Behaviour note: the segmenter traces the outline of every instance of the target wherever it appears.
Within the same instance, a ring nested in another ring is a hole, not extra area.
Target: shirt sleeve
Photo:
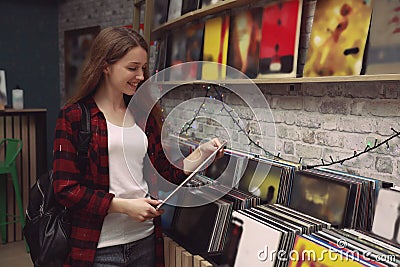
[[[70,209],[94,215],[105,216],[108,212],[111,201],[114,195],[103,189],[98,189],[95,185],[89,187],[88,184],[96,184],[91,181],[88,181],[85,174],[80,171],[78,165],[77,151],[78,137],[80,125],[81,112],[77,105],[72,105],[61,110],[56,122],[54,143],[53,150],[53,186],[56,200],[62,205]]]

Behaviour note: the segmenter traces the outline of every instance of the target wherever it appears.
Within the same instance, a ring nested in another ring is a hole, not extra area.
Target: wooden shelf
[[[22,109],[17,109],[7,108],[3,110],[0,110],[0,113],[5,114],[19,114],[36,113],[42,113],[47,111],[48,110],[44,108],[40,108]]]
[[[336,76],[314,77],[288,78],[273,78],[257,79],[253,79],[253,82],[258,84],[271,83],[321,83],[344,82],[360,82],[383,81],[400,81],[400,74],[382,74],[378,75],[366,75],[344,76]]]
[[[250,82],[257,84],[291,84],[316,83],[349,82],[362,82],[385,81],[400,81],[400,74],[382,74],[380,75],[370,75],[348,76],[337,76],[315,77],[289,78],[275,78],[253,79],[245,80],[247,79],[240,79],[218,80],[198,80],[176,81],[161,81],[157,83],[161,84],[173,84],[205,84],[209,83],[220,84],[246,84]]]
[[[251,3],[255,0],[224,0],[224,1],[199,9],[190,12],[183,15],[178,18],[168,21],[160,26],[152,30],[151,39],[154,40],[160,37],[165,31],[170,30],[191,22],[198,19],[201,19],[206,16],[211,15],[217,14],[224,11],[228,11],[234,8],[244,6]]]

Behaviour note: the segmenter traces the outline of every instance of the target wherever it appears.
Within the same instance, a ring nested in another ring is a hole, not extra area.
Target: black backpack
[[[42,266],[62,266],[64,261],[70,250],[69,239],[71,231],[71,220],[69,212],[65,207],[61,206],[55,201],[52,183],[53,183],[52,170],[40,175],[30,190],[28,207],[26,211],[26,221],[23,229],[23,233],[30,249],[30,255],[35,267]],[[88,161],[87,156],[91,134],[90,131],[90,114],[84,104],[78,103],[82,112],[81,121],[81,125],[79,134],[78,155],[79,169],[84,172]]]

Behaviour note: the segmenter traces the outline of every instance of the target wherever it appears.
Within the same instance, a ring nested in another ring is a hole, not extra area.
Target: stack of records
[[[290,179],[290,171],[284,166],[276,162],[269,161],[256,158],[249,158],[243,174],[238,183],[238,188],[241,190],[246,191],[261,197],[263,203],[273,204],[274,203],[281,203],[280,200],[285,198],[286,192],[284,184]]]
[[[222,251],[225,243],[226,235],[229,225],[232,212],[232,203],[223,199],[208,201],[207,203],[199,206],[180,206],[175,208],[174,216],[173,216],[171,228],[166,233],[193,254],[203,254],[214,253]],[[181,204],[197,201],[201,202],[207,201],[208,197],[206,194],[198,192],[194,194],[188,192],[182,200]]]
[[[375,197],[377,188],[375,179],[362,177],[336,171],[323,169],[313,169],[311,170],[305,170],[296,172],[291,190],[288,206],[299,211],[329,222],[335,227],[340,228],[354,228],[367,230],[371,227],[374,210]]]
[[[369,241],[362,238],[358,232],[350,232],[351,230],[339,230],[332,228],[330,229],[324,229],[318,232],[309,235],[307,234],[297,236],[292,251],[297,253],[291,255],[289,266],[299,266],[299,264],[305,264],[310,265],[316,262],[323,264],[323,266],[385,266],[398,266],[400,259],[399,248],[394,246],[389,246],[386,244],[381,245],[375,242],[373,238]]]
[[[201,191],[206,192],[211,195],[218,196],[222,196],[222,199],[231,202],[233,206],[233,210],[241,210],[246,209],[257,206],[261,204],[261,198],[249,193],[239,190],[235,188],[228,187],[224,185],[205,176],[198,175],[192,180],[191,187],[195,183],[197,187],[202,186]],[[194,190],[191,191],[194,192]]]
[[[300,165],[295,163],[279,161],[261,157],[233,150],[226,149],[222,158],[217,159],[206,169],[204,174],[211,179],[215,180],[224,185],[236,188],[239,191],[259,197],[261,200],[261,204],[287,204],[292,181],[295,171],[300,169]]]
[[[305,215],[291,209],[277,204],[272,205],[265,205],[241,211],[234,211],[232,214],[232,221],[230,229],[230,234],[221,257],[220,258],[218,264],[222,266],[287,266],[289,258],[289,251],[293,246],[296,236],[305,233],[309,233],[323,229],[330,228],[330,224],[313,217]]]
[[[375,212],[376,205],[376,201],[381,188],[388,188],[393,186],[393,183],[388,182],[379,180],[372,178],[347,173],[335,170],[324,168],[320,168],[322,171],[343,176],[357,180],[360,180],[363,184],[363,188],[364,198],[362,202],[360,202],[358,216],[355,228],[369,231],[371,230]]]
[[[239,190],[225,186],[204,176],[198,174],[190,182],[187,186],[192,187],[183,194],[174,196],[170,204],[163,205],[164,213],[162,216],[163,229],[169,236],[183,246],[192,253],[199,254],[213,254],[222,252],[225,243],[232,211],[252,208],[260,204],[260,198],[251,194],[239,191]]]
[[[399,258],[400,260],[400,247],[397,245],[392,243],[385,239],[373,233],[358,230],[350,229],[345,229],[341,230],[342,239],[346,237],[346,238],[350,238],[353,240],[368,247],[376,249],[381,252],[385,254],[386,258],[393,262],[395,262],[400,266]]]

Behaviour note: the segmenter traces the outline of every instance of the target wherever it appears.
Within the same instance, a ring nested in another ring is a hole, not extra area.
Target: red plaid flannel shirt
[[[91,95],[81,101],[87,106],[91,116],[91,129],[92,135],[88,153],[88,164],[85,175],[81,175],[77,163],[77,152],[78,134],[80,126],[81,111],[77,104],[66,105],[60,112],[56,123],[53,153],[53,160],[54,190],[57,201],[70,209],[72,216],[72,231],[70,239],[71,251],[63,266],[92,266],[96,251],[104,218],[107,214],[110,203],[114,195],[109,192],[108,145],[106,119],[95,103]],[[146,125],[146,134],[148,138],[148,155],[150,160],[162,176],[175,183],[182,181],[185,177],[184,173],[170,164],[163,153],[160,136],[155,120],[150,117]],[[154,218],[156,241],[156,267],[164,266],[164,257],[162,233],[160,217]],[[157,187],[157,175],[144,173],[145,177],[152,191]],[[151,191],[152,196],[156,196],[157,192]]]

